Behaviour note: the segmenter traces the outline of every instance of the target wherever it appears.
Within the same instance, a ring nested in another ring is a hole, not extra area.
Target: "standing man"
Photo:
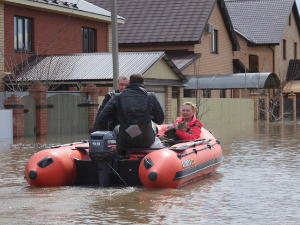
[[[113,94],[122,92],[129,84],[129,76],[127,75],[122,75],[118,77],[117,87],[118,89],[111,92],[109,92],[106,94],[104,99],[98,111],[93,128],[92,132],[94,132],[100,130],[113,130],[115,126],[119,124],[119,123],[115,116],[112,116],[109,121],[104,121],[98,126],[98,119],[101,112],[104,108],[107,103],[112,97]]]
[[[148,93],[144,87],[144,76],[138,73],[130,75],[130,85],[119,94],[114,94],[101,113],[99,117],[98,123],[102,123],[110,119],[114,115],[115,115],[120,124],[117,138],[119,146],[126,148],[132,147],[141,148],[148,148],[154,143],[156,132],[156,126],[152,122],[152,121],[158,124],[162,124],[164,120],[164,112],[155,94],[153,93]]]

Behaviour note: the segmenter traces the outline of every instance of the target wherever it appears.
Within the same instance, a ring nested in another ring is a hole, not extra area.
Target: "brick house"
[[[240,47],[226,8],[224,0],[188,0],[184,1],[180,0],[153,0],[149,1],[145,0],[129,0],[123,1],[119,0],[117,6],[119,15],[126,18],[126,23],[118,27],[119,43],[119,51],[165,51],[175,64],[188,79],[188,75],[203,74],[209,75],[216,74],[228,74],[233,73],[233,63],[234,51],[239,51]],[[110,6],[109,1],[88,0],[88,1],[105,9],[110,10]],[[180,98],[176,93],[183,91],[183,87],[172,87],[173,98]],[[220,97],[220,90],[212,90],[209,94],[213,97]],[[224,94],[230,98],[230,90]],[[189,91],[185,91],[185,95],[190,95]]]
[[[236,72],[245,72],[244,66],[246,65],[246,70],[252,72],[275,72],[281,81],[282,87],[286,85],[288,67],[291,72],[296,63],[290,63],[299,59],[300,41],[300,20],[297,6],[295,0],[271,0],[267,1],[263,0],[245,0],[241,1],[235,0],[227,0],[225,3],[227,8],[240,45],[240,51],[234,51],[234,60],[241,63],[236,63],[234,70]],[[240,90],[236,97],[243,97],[244,91]],[[268,90],[270,97],[274,97],[275,90],[272,91]],[[292,73],[289,79],[294,79]],[[247,95],[248,97],[251,90],[248,90]],[[289,64],[292,66],[290,69]]]
[[[111,17],[109,12],[99,7],[82,0],[76,1],[58,1],[60,0],[47,1],[39,0],[35,1],[21,0],[4,0],[0,2],[0,63],[0,91],[5,91],[5,84],[1,81],[5,75],[9,74],[12,69],[34,54],[42,55],[45,54],[66,54],[86,52],[104,52],[111,51]],[[124,18],[118,16],[118,23],[124,23]]]

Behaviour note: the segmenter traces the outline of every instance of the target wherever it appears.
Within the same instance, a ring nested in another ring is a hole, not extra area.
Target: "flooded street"
[[[89,134],[77,135],[51,136],[43,138],[8,141],[0,145],[0,224],[300,224],[300,191],[299,187],[300,173],[299,167],[300,161],[300,121],[295,123],[286,121],[283,123],[261,123],[229,124],[215,125],[207,128],[212,131],[221,143],[224,159],[221,165],[213,175],[186,185],[177,189],[148,189],[141,187],[100,188],[93,186],[35,188],[29,186],[24,178],[25,165],[30,157],[36,152],[52,144],[67,143],[89,139]]]

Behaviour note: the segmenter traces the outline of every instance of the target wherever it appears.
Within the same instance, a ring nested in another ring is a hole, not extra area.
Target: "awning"
[[[277,75],[274,73],[266,72],[268,73],[245,73],[238,73],[222,75],[218,74],[219,75],[187,75],[186,77],[188,81],[185,89],[242,89],[246,87],[248,89],[254,89],[259,88],[263,89],[276,88],[280,88],[280,81]],[[246,82],[245,80],[246,77]]]
[[[288,93],[292,91],[295,93],[300,93],[300,80],[292,80],[294,81],[289,81],[285,86],[283,92],[288,92]]]

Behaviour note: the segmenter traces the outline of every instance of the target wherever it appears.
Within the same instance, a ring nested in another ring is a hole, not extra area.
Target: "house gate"
[[[21,97],[21,98],[24,103],[25,103],[24,108],[24,136],[27,137],[35,137],[36,135],[36,106],[35,99],[29,95],[28,95]]]
[[[62,134],[83,133],[88,133],[88,99],[83,97],[70,94],[56,94],[47,98],[47,103],[48,107],[47,114],[47,134]]]
[[[293,107],[292,103],[293,105],[292,99],[284,98],[284,118],[287,119],[292,119],[293,113],[293,109],[292,105]]]
[[[299,119],[300,119],[300,99],[296,99],[296,118]]]

